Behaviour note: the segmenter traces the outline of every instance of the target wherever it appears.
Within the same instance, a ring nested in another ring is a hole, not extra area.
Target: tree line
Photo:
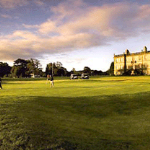
[[[68,70],[64,67],[63,66],[61,62],[52,63],[48,63],[46,66],[45,71],[42,70],[42,66],[39,60],[38,59],[34,59],[32,58],[27,60],[19,58],[18,59],[14,61],[13,66],[9,66],[7,62],[0,62],[0,77],[13,77],[17,78],[26,77],[26,78],[30,77],[34,74],[35,75],[37,75],[41,77],[46,77],[47,75],[62,76],[70,76],[71,74],[75,74],[80,75],[83,73],[87,73],[90,75],[106,75],[113,74],[113,62],[111,65],[109,70],[105,72],[104,72],[100,70],[93,70],[86,66],[82,69],[84,70],[76,71],[74,67],[71,71],[66,71]]]

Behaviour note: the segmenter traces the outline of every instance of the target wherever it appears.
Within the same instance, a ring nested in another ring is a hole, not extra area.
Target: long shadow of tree
[[[22,149],[38,149],[49,150],[62,149],[66,150],[81,149],[94,149],[101,150],[108,149],[112,150],[113,149],[117,150],[124,149],[133,149],[136,144],[143,142],[142,137],[134,135],[134,140],[129,140],[132,135],[128,135],[124,134],[129,129],[131,124],[127,121],[125,126],[129,127],[127,128],[124,127],[124,123],[121,123],[118,119],[124,117],[129,118],[133,115],[137,114],[141,114],[142,111],[150,108],[150,99],[149,97],[150,93],[141,93],[133,95],[120,95],[97,97],[64,98],[56,97],[27,97],[30,99],[27,101],[15,102],[12,104],[4,104],[0,106],[1,111],[0,124],[1,122],[0,132],[1,130],[0,143],[0,149],[13,149],[17,150]],[[115,130],[114,134],[107,131],[111,129]],[[117,133],[116,135],[115,131],[121,132],[122,134]],[[112,118],[116,119],[116,124],[112,119]],[[105,125],[109,126],[106,131]],[[109,119],[109,122],[104,124],[104,120],[107,122]],[[119,134],[122,137],[116,137]],[[149,131],[147,134],[150,135]]]

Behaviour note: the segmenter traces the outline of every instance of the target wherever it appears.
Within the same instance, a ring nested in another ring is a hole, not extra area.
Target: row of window
[[[150,55],[145,55],[141,56],[138,56],[134,57],[134,60],[133,57],[130,57],[126,58],[127,63],[128,62],[133,61],[137,61],[148,60],[149,56]],[[119,62],[124,62],[124,57],[120,58],[116,58],[116,60],[114,61]]]
[[[143,64],[145,65],[139,64],[137,65],[132,65],[134,66],[130,65],[128,66],[127,64],[126,68],[129,69],[133,69],[131,68],[135,69],[138,68],[136,69],[144,68],[148,68],[150,66],[147,64]],[[121,69],[125,68],[124,67],[123,65],[116,65],[115,69],[116,67],[116,70]]]
[[[147,75],[150,75],[150,70],[143,70],[143,73]],[[118,71],[120,72],[115,72],[115,75],[121,75],[125,72],[122,71]]]
[[[117,57],[116,62],[124,62],[124,58],[118,58]]]
[[[118,66],[120,65],[116,66],[116,70],[121,69],[123,69],[123,66],[122,65]]]

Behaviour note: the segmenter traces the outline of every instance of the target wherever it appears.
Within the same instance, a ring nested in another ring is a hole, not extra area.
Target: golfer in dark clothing
[[[50,86],[53,87],[54,85],[54,80],[53,76],[50,76],[49,80],[50,82]]]
[[[52,75],[50,80],[51,82],[51,87],[54,86],[54,79]]]
[[[0,77],[0,87],[2,90],[2,81]]]

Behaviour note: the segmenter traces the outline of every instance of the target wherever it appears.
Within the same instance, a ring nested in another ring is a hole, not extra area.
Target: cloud
[[[71,16],[78,14],[76,13],[83,11],[81,10],[86,10],[83,8],[88,7],[86,6],[88,5],[81,0],[72,1],[74,0],[68,0],[66,1],[65,1],[56,6],[51,7],[51,11],[58,17],[59,16],[61,18],[70,16],[73,17]]]
[[[9,19],[12,18],[10,15],[2,14],[1,13],[1,17]]]
[[[56,26],[55,22],[50,20],[49,18],[48,20],[40,25],[31,25],[23,24],[23,28],[24,27],[28,29],[38,29],[38,32],[42,34],[47,34],[45,35],[49,34],[49,33],[54,31],[55,33],[56,31]]]
[[[105,5],[101,7],[93,7],[87,11],[85,10],[86,13],[85,14],[81,14],[77,19],[72,22],[68,22],[59,27],[59,32],[64,35],[68,34],[72,34],[84,32],[91,34],[97,34],[103,37],[123,38],[127,37],[125,36],[130,36],[130,34],[134,35],[133,33],[136,29],[140,27],[140,26],[135,27],[136,23],[137,23],[136,19],[138,18],[138,12],[140,8],[140,7],[135,6],[137,5],[131,7],[129,4],[130,3],[118,3],[120,4],[106,5]]]
[[[79,33],[86,33],[94,35],[96,34],[103,38],[111,40],[126,39],[124,38],[133,37],[139,35],[139,32],[144,29],[149,29],[148,23],[150,22],[150,5],[140,5],[136,3],[130,3],[126,2],[122,3],[108,4],[102,6],[92,7],[89,6],[84,3],[80,0],[76,1],[73,1],[69,0],[69,1],[61,3],[56,7],[52,7],[51,11],[55,13],[54,14],[52,18],[54,21],[50,20],[43,23],[43,25],[39,26],[39,31],[44,31],[43,34],[45,33],[54,32],[58,33],[61,35],[69,35]]]
[[[102,6],[89,6],[80,0],[74,1],[69,0],[69,1],[61,3],[57,6],[51,8],[52,16],[44,22],[40,24],[31,25],[23,24],[23,26],[27,31],[15,31],[11,34],[0,37],[0,56],[4,58],[15,59],[19,57],[27,58],[32,57],[39,57],[45,54],[50,54],[59,53],[81,49],[91,48],[91,47],[107,45],[114,41],[124,40],[131,37],[135,37],[140,35],[146,31],[149,31],[150,17],[150,5],[143,5],[136,3],[132,3],[126,2],[122,3],[106,4]],[[27,30],[29,29],[35,29],[34,32]]]
[[[43,34],[48,34],[50,32],[56,31],[56,27],[55,22],[54,22],[50,20],[48,20],[48,21],[43,23],[39,26],[39,30],[38,31]]]
[[[39,25],[32,25],[22,24],[22,26],[28,29],[35,28],[39,28]]]
[[[43,6],[44,4],[45,3],[40,0],[35,0],[34,3],[39,6]]]
[[[23,6],[28,4],[28,1],[26,0],[0,0],[0,7],[6,8],[9,9],[15,8],[17,6]]]
[[[56,36],[48,38],[46,38],[40,37],[30,32],[20,31],[16,31],[11,35],[3,37],[0,38],[0,44],[1,42],[0,49],[0,54],[1,58],[6,59],[11,58],[12,60],[17,58],[18,57],[28,58],[31,57],[38,56],[38,57],[44,53],[44,54],[55,53],[59,53],[68,51],[76,49],[85,48],[90,46],[92,41],[90,40],[92,39],[91,35],[83,33],[82,34],[70,35],[63,37],[65,36]],[[6,57],[2,57],[5,53]],[[11,55],[11,57],[9,56],[7,55]],[[94,44],[97,45],[97,43]]]

